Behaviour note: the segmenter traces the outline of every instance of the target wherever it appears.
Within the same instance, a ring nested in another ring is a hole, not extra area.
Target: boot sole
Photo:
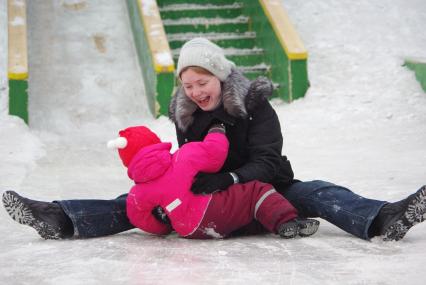
[[[317,232],[318,228],[319,228],[320,222],[316,220],[310,220],[304,224],[300,225],[299,231],[299,235],[302,237],[305,237],[310,236]]]
[[[297,223],[292,224],[294,225],[282,227],[278,230],[278,234],[283,238],[287,239],[294,238],[299,234],[299,227],[297,224]]]
[[[419,189],[408,204],[407,208],[404,214],[387,229],[383,235],[383,241],[397,241],[402,239],[411,227],[419,223],[424,221],[426,217],[426,185]]]
[[[30,208],[26,205],[21,196],[19,196],[16,192],[12,191],[7,191],[3,193],[2,200],[4,207],[13,220],[23,225],[29,226],[35,229],[42,238],[47,239],[60,239],[59,230],[44,222],[37,219],[33,214]]]

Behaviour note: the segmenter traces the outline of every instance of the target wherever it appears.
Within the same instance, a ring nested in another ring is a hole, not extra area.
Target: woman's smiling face
[[[186,96],[190,98],[195,104],[204,111],[211,111],[218,107],[221,101],[221,83],[219,79],[215,76],[211,74],[207,71],[203,72],[196,72],[201,68],[194,68],[190,67],[182,72],[180,76],[182,83]]]

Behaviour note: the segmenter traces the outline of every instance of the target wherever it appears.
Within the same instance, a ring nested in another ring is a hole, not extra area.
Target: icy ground
[[[273,101],[281,121],[285,140],[284,152],[291,160],[297,177],[304,180],[321,179],[345,185],[367,197],[394,201],[404,197],[426,183],[426,96],[411,71],[401,66],[405,57],[426,58],[426,2],[422,0],[357,1],[341,0],[285,0],[284,4],[309,52],[309,70],[311,87],[305,98],[289,104]],[[175,143],[173,126],[163,117],[154,121],[147,110],[125,7],[124,1],[44,0],[28,1],[30,36],[30,129],[17,118],[7,116],[6,37],[6,0],[0,1],[0,190],[13,189],[32,198],[44,200],[79,198],[95,198],[108,199],[128,191],[130,184],[116,154],[105,148],[105,142],[115,136],[118,129],[131,125],[148,124],[164,139]],[[0,232],[2,239],[0,250],[0,279],[3,284],[311,284],[425,284],[426,244],[426,223],[417,226],[400,242],[384,243],[378,239],[368,242],[353,237],[324,221],[316,235],[305,239],[283,240],[271,235],[212,241],[197,241],[181,239],[174,236],[163,238],[147,235],[135,230],[109,237],[86,240],[50,241],[41,240],[33,230],[13,222],[2,208],[0,212]]]

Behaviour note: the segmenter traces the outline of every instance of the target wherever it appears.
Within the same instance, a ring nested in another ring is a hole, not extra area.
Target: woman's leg
[[[128,219],[126,213],[126,194],[111,200],[67,200],[48,202],[32,200],[21,196],[15,192],[11,191],[7,191],[3,193],[3,204],[6,210],[12,218],[19,223],[30,226],[37,230],[40,236],[46,239],[59,239],[75,237],[80,238],[98,237],[103,236],[110,235],[128,230],[133,228]]]
[[[68,200],[56,201],[62,208],[66,214],[71,220],[74,228],[74,237],[81,238],[86,238],[106,236],[118,233],[132,229],[134,226],[129,221],[126,212],[126,203],[127,193],[111,200]]]
[[[426,217],[426,185],[423,186],[417,191],[406,198],[394,203],[389,203],[383,206],[370,228],[371,236],[381,235],[385,241],[397,241],[403,238],[408,231],[415,225],[424,221]]]
[[[369,228],[381,209],[388,202],[364,198],[354,193],[348,189],[325,181],[316,180],[307,182],[297,182],[285,189],[280,189],[280,191],[298,210],[300,216],[309,217],[319,217],[324,219],[349,233],[363,239],[369,239]]]
[[[47,239],[61,239],[73,237],[73,228],[71,220],[67,217],[62,209],[58,204],[54,203],[32,200],[21,196],[13,191],[7,191],[3,193],[2,198],[3,206],[12,219],[21,224],[30,226],[35,229],[42,238]]]

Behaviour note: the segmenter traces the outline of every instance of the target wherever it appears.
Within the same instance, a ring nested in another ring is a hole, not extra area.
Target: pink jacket
[[[171,143],[161,143],[142,148],[132,160],[128,168],[128,175],[137,184],[132,187],[127,198],[127,214],[132,224],[146,232],[157,234],[167,234],[171,231],[170,227],[156,220],[151,213],[154,207],[161,206],[167,214],[175,231],[182,236],[188,236],[197,229],[211,200],[212,195],[194,195],[190,190],[195,175],[199,172],[217,172],[222,167],[227,156],[229,143],[225,135],[221,133],[209,133],[202,142],[192,142],[184,145],[174,153],[170,154]]]

